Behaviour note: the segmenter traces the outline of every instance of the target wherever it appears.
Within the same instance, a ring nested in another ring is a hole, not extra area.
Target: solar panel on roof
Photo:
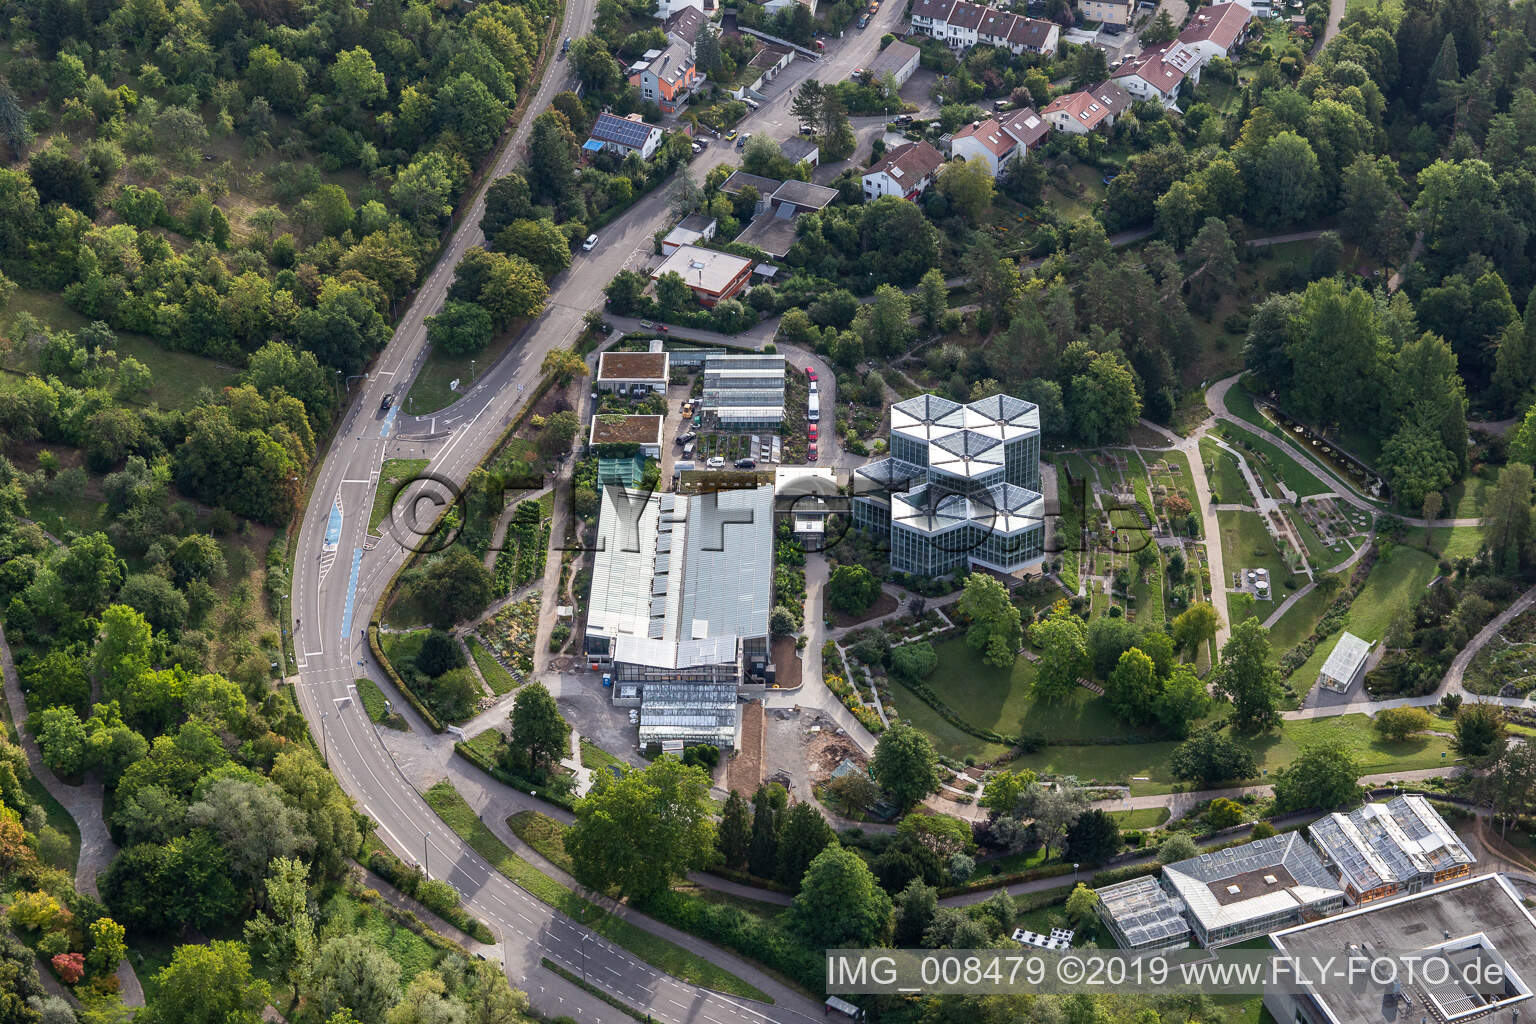
[[[592,130],[591,137],[636,149],[643,148],[649,136],[651,129],[649,125],[608,114],[601,114]]]

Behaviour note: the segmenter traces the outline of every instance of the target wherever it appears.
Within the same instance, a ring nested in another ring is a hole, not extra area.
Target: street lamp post
[[[587,943],[592,937],[590,931],[583,934],[580,945],[582,956],[582,977],[584,982],[588,982],[587,965]]]
[[[328,754],[327,731],[326,727],[329,711],[327,710],[321,712],[322,734],[322,761],[328,768]]]
[[[425,831],[423,841],[424,849],[424,873],[427,879],[430,880],[430,845],[429,841],[431,836],[431,831]]]

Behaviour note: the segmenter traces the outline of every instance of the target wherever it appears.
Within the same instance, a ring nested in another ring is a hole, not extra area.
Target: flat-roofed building
[[[740,291],[750,278],[752,261],[729,253],[682,244],[658,267],[650,273],[653,281],[668,273],[678,273],[693,292],[697,301],[707,309]]]
[[[593,418],[589,434],[589,444],[593,446],[604,445],[636,445],[643,454],[660,459],[663,437],[663,417],[659,415],[627,415],[607,413],[600,413]]]
[[[1363,903],[1419,890],[1469,875],[1476,858],[1425,797],[1409,793],[1385,802],[1374,802],[1346,813],[1333,813],[1312,823],[1307,829],[1310,842],[1340,882],[1350,902]]]
[[[1346,898],[1337,881],[1299,833],[1288,833],[1217,851],[1206,852],[1162,868],[1162,884],[1172,898],[1182,903],[1197,941],[1206,947],[1226,945],[1269,933],[1343,908]]]
[[[784,183],[780,180],[762,176],[739,170],[733,172],[719,187],[719,192],[736,197],[745,194],[748,188],[757,196],[752,216],[760,215],[769,209],[771,195]]]
[[[1159,949],[1188,947],[1193,932],[1182,914],[1182,905],[1171,898],[1154,876],[1148,875],[1094,890],[1099,899],[1095,910],[1121,949]]]
[[[822,550],[825,543],[827,519],[835,512],[847,515],[849,501],[840,491],[835,471],[831,467],[794,466],[775,468],[775,500],[776,512],[782,522],[788,522],[792,533],[807,551]]]
[[[780,185],[769,198],[774,214],[782,219],[791,219],[805,212],[819,212],[831,204],[839,194],[837,189],[798,180],[787,180]]]
[[[767,653],[768,619],[772,596],[774,489],[770,484],[684,494],[606,487],[602,490],[584,651],[592,668],[612,671],[615,681],[638,684],[686,682],[762,686],[773,677]]]
[[[598,370],[594,383],[598,390],[626,393],[646,390],[664,393],[669,379],[669,360],[666,352],[641,352],[607,351],[599,356]]]
[[[713,240],[717,230],[717,220],[704,214],[692,214],[679,221],[664,238],[662,242],[662,254],[669,255],[682,245],[694,245],[702,241]]]
[[[1344,630],[1319,672],[1318,685],[1340,693],[1345,693],[1363,676],[1372,645],[1368,642]]]
[[[819,148],[814,141],[806,137],[797,135],[784,141],[780,145],[780,153],[793,164],[805,163],[808,167],[815,168],[819,163]]]
[[[786,368],[785,358],[782,354],[762,353],[744,353],[709,357],[705,360],[701,408],[705,423],[724,429],[775,429],[783,423]]]
[[[1536,920],[1510,881],[1502,874],[1486,874],[1415,894],[1368,904],[1326,919],[1304,923],[1269,935],[1269,943],[1279,954],[1315,964],[1331,958],[1393,958],[1399,965],[1411,963],[1415,969],[1364,971],[1358,982],[1298,979],[1298,983],[1266,990],[1263,1002],[1273,1020],[1291,1024],[1358,1024],[1429,1019],[1439,1024],[1463,1024],[1474,1020],[1507,1024],[1529,1015],[1536,972]]]

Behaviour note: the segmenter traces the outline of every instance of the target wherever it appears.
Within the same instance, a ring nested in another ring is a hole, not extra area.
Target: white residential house
[[[1074,134],[1084,134],[1102,128],[1109,128],[1131,103],[1131,97],[1122,89],[1111,81],[1106,81],[1090,89],[1064,95],[1056,98],[1041,113],[1042,118],[1056,131]]]
[[[866,200],[872,200],[889,195],[915,200],[932,184],[936,172],[944,161],[943,155],[925,140],[896,147],[886,153],[882,159],[868,169],[862,177],[863,189]]]
[[[680,9],[686,7],[691,7],[696,9],[702,14],[706,13],[705,0],[659,0],[654,16],[660,20],[665,21]]]
[[[1179,36],[1179,41],[1198,55],[1202,66],[1217,57],[1226,58],[1247,39],[1254,20],[1253,12],[1243,4],[1234,2],[1216,4],[1198,9],[1187,26]]]
[[[1009,161],[1025,155],[1049,133],[1049,127],[1046,121],[1031,108],[1025,107],[1002,116],[972,123],[954,133],[951,146],[952,156],[964,159],[978,158],[987,164],[993,178],[997,177]]]
[[[1119,26],[1126,26],[1130,24],[1135,5],[1132,0],[1079,0],[1078,5],[1079,12],[1084,20]]]
[[[1128,61],[1115,71],[1112,77],[1115,83],[1136,99],[1155,101],[1170,109],[1176,106],[1180,86],[1187,78],[1193,83],[1198,83],[1200,69],[1203,63],[1196,51],[1176,41],[1156,48],[1150,48]]]
[[[590,133],[588,143],[583,147],[584,151],[605,150],[615,153],[622,157],[635,152],[646,160],[650,159],[662,141],[664,131],[658,126],[646,123],[640,114],[631,114],[624,118],[607,112],[598,115]]]

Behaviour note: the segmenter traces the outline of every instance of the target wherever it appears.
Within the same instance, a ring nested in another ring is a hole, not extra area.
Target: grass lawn
[[[934,643],[939,665],[927,682],[958,715],[972,724],[1007,735],[1025,733],[1072,739],[1086,739],[1125,732],[1125,725],[1110,709],[1106,700],[1080,688],[1058,705],[1035,701],[1032,691],[1036,673],[1034,663],[1020,656],[1010,670],[1000,670],[985,664],[962,638],[957,638]]]
[[[486,682],[498,696],[512,691],[518,685],[516,679],[497,661],[476,636],[470,634],[466,639],[471,656]]]
[[[1276,658],[1309,636],[1320,619],[1330,600],[1320,589],[1314,588],[1295,602],[1269,631],[1272,652]]]
[[[1446,495],[1445,507],[1440,516],[1447,518],[1476,518],[1482,515],[1489,495],[1496,484],[1497,470],[1486,466],[1480,473],[1468,476],[1449,489]],[[1414,511],[1415,517],[1421,513]]]
[[[369,906],[351,893],[341,890],[328,899],[321,908],[327,930],[334,933],[362,933],[376,948],[382,948],[401,968],[400,982],[403,986],[423,971],[430,969],[438,962],[439,954],[422,936],[392,919],[389,915]]]
[[[1422,551],[1400,545],[1394,546],[1388,557],[1377,562],[1347,614],[1344,629],[1373,643],[1381,639],[1392,617],[1398,610],[1409,608],[1418,594],[1437,573],[1436,560]],[[1329,637],[1319,644],[1311,657],[1292,675],[1292,685],[1300,694],[1310,690],[1337,637]]]
[[[537,811],[523,810],[507,818],[507,825],[516,835],[547,860],[568,873],[573,870],[570,858],[564,847],[564,837],[569,827]]]
[[[622,770],[626,770],[630,767],[628,763],[608,752],[593,742],[584,737],[579,741],[581,765],[591,770],[611,770],[611,766],[617,765]]]
[[[944,719],[928,704],[892,677],[888,685],[901,718],[929,737],[936,751],[941,755],[962,760],[968,756],[979,760],[990,760],[1006,755],[1008,747],[972,736]]]
[[[473,356],[451,356],[432,348],[410,388],[405,401],[405,411],[413,415],[425,415],[448,407],[469,391],[473,383],[497,361],[521,332],[526,323],[519,321],[493,339],[485,349]],[[459,382],[459,388],[456,392],[448,386],[455,381]]]
[[[240,370],[198,355],[167,350],[145,335],[117,331],[117,340],[114,347],[120,358],[134,357],[150,370],[153,383],[137,404],[156,403],[165,409],[189,409],[196,403],[199,391],[205,387],[215,391],[234,383]],[[59,294],[18,289],[7,305],[8,313],[29,312],[51,328],[73,330],[86,325],[88,319],[67,306]],[[28,371],[37,371],[36,359],[18,357],[14,352],[6,364]]]
[[[428,459],[388,459],[382,465],[370,515],[369,532],[375,534],[380,523],[388,519],[400,487],[421,475],[430,463]]]
[[[35,495],[27,496],[28,515],[46,530],[61,538],[73,531],[85,534],[106,530],[111,520],[105,502],[93,500],[88,496],[76,499],[44,489]]]
[[[1170,818],[1170,810],[1165,807],[1155,807],[1109,812],[1122,830],[1144,830],[1159,827]]]
[[[369,679],[360,677],[354,680],[360,700],[370,720],[376,724],[381,724],[400,731],[409,731],[409,726],[404,718],[397,712],[389,711],[387,699],[378,685]]]
[[[423,794],[436,813],[462,840],[507,877],[535,897],[668,974],[686,982],[744,998],[773,1003],[772,997],[708,960],[613,915],[561,885],[512,852],[481,821],[449,782],[441,781]]]
[[[1444,558],[1453,560],[1462,557],[1475,557],[1479,550],[1482,542],[1481,528],[1473,526],[1435,527],[1430,532],[1430,546]]]
[[[1274,541],[1266,529],[1260,513],[1245,511],[1219,511],[1217,514],[1223,553],[1224,567],[1228,573],[1263,568],[1269,569],[1272,591],[1276,601],[1283,600],[1287,593],[1283,583],[1291,574]],[[1260,618],[1266,617],[1275,605],[1268,602],[1257,602],[1257,613]]]
[[[417,630],[405,633],[379,632],[379,641],[385,655],[398,672],[400,665],[413,661],[420,650],[422,644],[429,630]]]
[[[465,746],[475,750],[491,763],[496,763],[503,734],[494,728],[489,728],[464,742]]]
[[[1253,396],[1239,384],[1234,384],[1225,394],[1225,405],[1228,412],[1264,430],[1273,430],[1273,425],[1257,409]]]
[[[1234,456],[1221,448],[1211,438],[1203,437],[1199,442],[1203,461],[1209,464],[1208,482],[1211,493],[1218,504],[1240,504],[1254,506],[1254,500]]]
[[[1454,762],[1446,738],[1433,736],[1415,737],[1398,744],[1379,739],[1365,715],[1344,715],[1318,719],[1285,721],[1280,730],[1242,741],[1254,751],[1262,773],[1271,774],[1290,763],[1304,746],[1333,738],[1343,743],[1359,757],[1363,775],[1439,767]],[[1157,743],[1078,746],[1054,746],[1019,759],[1006,767],[1027,768],[1043,773],[1077,776],[1080,781],[1128,783],[1134,796],[1172,792],[1178,785],[1168,771],[1168,761],[1176,742]]]

